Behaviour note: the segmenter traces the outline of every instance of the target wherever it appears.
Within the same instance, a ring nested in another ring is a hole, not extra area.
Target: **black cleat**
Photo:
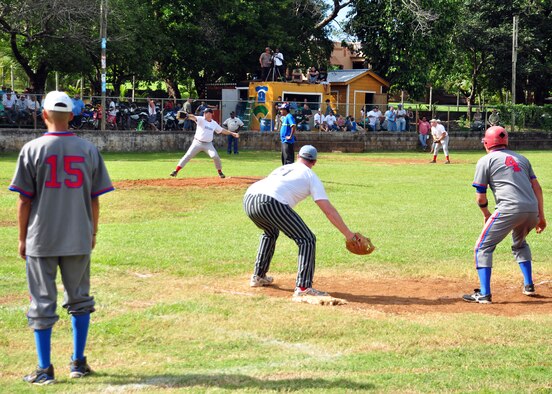
[[[492,303],[492,296],[491,294],[485,295],[481,295],[480,290],[481,289],[475,289],[473,294],[468,294],[463,296],[463,300],[467,302],[479,303],[484,304],[488,304]]]

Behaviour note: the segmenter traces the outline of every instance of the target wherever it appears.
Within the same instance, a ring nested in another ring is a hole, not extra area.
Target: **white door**
[[[221,119],[221,123],[230,117],[230,112],[235,111],[239,96],[239,91],[234,88],[232,89],[222,89]]]

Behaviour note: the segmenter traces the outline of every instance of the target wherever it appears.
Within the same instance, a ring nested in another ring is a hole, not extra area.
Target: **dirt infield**
[[[181,188],[189,188],[193,187],[200,188],[208,187],[223,188],[243,188],[261,179],[260,177],[228,177],[224,179],[221,179],[217,177],[207,177],[203,178],[150,179],[130,180],[125,180],[113,183],[116,189],[127,189],[145,187],[158,187]]]
[[[396,314],[459,313],[478,313],[503,316],[517,316],[531,314],[552,314],[552,279],[535,283],[538,295],[531,297],[521,294],[521,285],[513,282],[505,283],[493,283],[493,304],[480,305],[464,302],[461,298],[463,294],[470,292],[476,283],[471,284],[463,281],[447,279],[371,279],[347,277],[338,278],[317,276],[315,287],[327,291],[334,297],[345,299],[348,303],[338,308],[348,308],[360,311],[372,311]],[[243,296],[265,295],[271,297],[286,297],[291,299],[294,287],[294,276],[276,276],[274,286],[259,288],[249,288],[247,278],[222,282],[222,286],[216,292],[228,293]]]

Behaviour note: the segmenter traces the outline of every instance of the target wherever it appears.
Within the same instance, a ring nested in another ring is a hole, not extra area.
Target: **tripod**
[[[280,68],[282,66],[277,66],[276,63],[276,56],[277,56],[279,52],[277,54],[273,55],[271,59],[272,63],[272,67],[267,77],[267,80],[269,80],[271,75],[272,75],[272,82],[276,80],[282,80],[283,76],[281,75]],[[282,63],[283,64],[282,60],[283,59],[279,58]],[[278,77],[276,77],[276,72],[278,75]]]

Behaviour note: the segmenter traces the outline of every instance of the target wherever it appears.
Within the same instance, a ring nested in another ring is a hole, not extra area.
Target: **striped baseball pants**
[[[476,268],[486,267],[491,268],[493,253],[497,245],[512,231],[512,253],[518,263],[532,260],[531,251],[526,239],[527,235],[538,223],[538,213],[501,213],[496,209],[492,216],[487,220],[479,238],[476,243],[474,250]]]
[[[298,261],[298,272],[296,282],[296,287],[312,287],[315,265],[315,259],[316,237],[300,217],[289,205],[283,204],[271,197],[260,194],[254,195],[246,194],[243,203],[245,212],[255,225],[264,231],[260,238],[260,242],[255,263],[255,269],[254,274],[263,277],[268,272],[280,231],[293,240],[299,246]]]

